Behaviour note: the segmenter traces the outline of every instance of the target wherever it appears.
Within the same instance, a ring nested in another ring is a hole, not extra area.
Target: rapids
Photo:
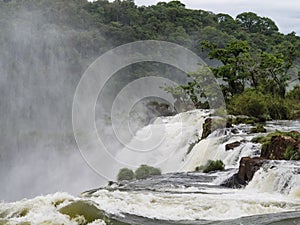
[[[128,145],[116,154],[117,159],[134,168],[143,163],[159,167],[164,171],[163,175],[130,182],[114,183],[110,185],[84,192],[76,197],[66,193],[57,193],[9,203],[4,202],[0,203],[0,224],[127,224],[300,224],[300,161],[273,161],[265,165],[255,173],[254,177],[244,189],[232,189],[221,187],[221,183],[237,171],[241,157],[259,155],[261,146],[250,141],[255,136],[264,134],[250,134],[250,126],[242,125],[215,131],[203,140],[199,140],[202,134],[202,125],[211,112],[196,110],[190,112],[183,113],[170,117],[158,118],[152,123],[138,131],[135,137]],[[221,159],[225,164],[225,171],[205,174],[200,172],[193,172],[196,166],[204,165],[210,159],[214,160]],[[281,121],[272,121],[267,123],[266,127],[268,131],[281,130],[300,130],[299,122]],[[242,144],[232,150],[225,151],[225,145],[239,140]],[[146,138],[147,142],[142,147],[143,151],[135,151],[138,142]],[[158,144],[153,148],[151,144],[154,139]]]

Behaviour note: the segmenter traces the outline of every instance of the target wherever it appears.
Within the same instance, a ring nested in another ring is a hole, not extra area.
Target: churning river
[[[129,164],[135,161],[146,164],[159,165],[164,174],[160,176],[130,182],[116,183],[84,192],[78,196],[74,196],[65,192],[61,192],[10,203],[6,202],[0,203],[0,224],[121,224],[260,224],[300,224],[300,161],[273,161],[265,165],[255,173],[254,177],[244,189],[232,189],[219,186],[222,182],[237,172],[240,159],[245,156],[257,156],[260,152],[260,144],[252,143],[251,139],[259,134],[250,134],[248,125],[240,125],[215,131],[207,138],[195,143],[196,138],[201,136],[203,121],[209,115],[208,111],[195,110],[190,112],[182,113],[172,117],[158,118],[151,124],[143,128],[137,132],[136,137],[145,137],[150,132],[157,135],[161,135],[159,131],[164,129],[165,135],[165,140],[158,148],[157,152],[147,152],[145,157],[130,155],[135,153],[125,148],[116,154],[116,158],[122,159]],[[225,171],[205,174],[200,172],[193,172],[196,166],[205,164],[208,159],[216,160],[221,159],[225,164]],[[267,123],[266,127],[269,132],[278,129],[284,131],[295,130],[300,131],[300,121],[273,121]],[[242,144],[231,151],[225,151],[225,145],[239,140]],[[183,138],[176,138],[180,125]],[[188,149],[193,142],[192,146],[188,154]]]

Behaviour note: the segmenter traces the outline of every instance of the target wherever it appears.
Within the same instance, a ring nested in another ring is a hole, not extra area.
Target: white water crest
[[[162,117],[158,118],[152,123],[138,131],[133,139],[116,155],[116,159],[124,164],[132,167],[136,167],[142,164],[154,165],[161,168],[163,172],[174,172],[179,170],[185,159],[190,144],[194,142],[200,138],[202,134],[202,125],[211,112],[207,110],[195,110],[192,111],[181,113],[171,117]]]
[[[144,192],[130,192],[116,191],[112,192],[105,190],[101,190],[94,194],[91,199],[101,205],[105,211],[115,214],[120,214],[125,213],[163,220],[221,220],[232,219],[241,217],[261,214],[276,213],[299,210],[300,199],[296,200],[282,195],[282,196],[258,193],[246,193],[240,190],[217,189],[213,189],[211,194],[174,194],[166,193]]]
[[[254,136],[245,133],[245,130],[249,130],[249,126],[242,125],[236,126],[231,129],[226,128],[213,132],[208,138],[201,140],[203,129],[203,123],[212,113],[212,111],[206,110],[192,110],[194,111],[185,112],[169,117],[162,117],[158,118],[151,124],[139,130],[136,135],[121,151],[116,154],[116,160],[122,163],[126,166],[134,168],[142,164],[146,164],[159,167],[165,172],[188,171],[193,171],[198,166],[205,165],[208,160],[215,160],[219,159],[223,160],[227,168],[236,168],[241,158],[245,156],[257,156],[261,145],[249,142]],[[225,145],[236,141],[241,141],[241,145],[233,151],[225,151]],[[236,130],[233,134],[232,129]]]
[[[255,174],[251,182],[247,185],[246,190],[254,190],[258,192],[280,193],[282,194],[289,195],[293,197],[300,198],[300,161],[272,161],[265,165],[258,171]]]

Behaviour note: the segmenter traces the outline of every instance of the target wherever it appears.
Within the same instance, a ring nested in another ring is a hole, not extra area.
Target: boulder
[[[267,160],[263,158],[259,157],[249,158],[251,157],[243,157],[240,161],[239,170],[237,174],[235,174],[230,178],[221,184],[221,186],[223,186],[233,188],[240,188],[244,186],[250,181],[251,181],[256,171],[260,169],[262,166]]]
[[[292,147],[293,149],[297,149],[299,144],[298,141],[293,138],[289,136],[286,136],[281,135],[277,136],[273,136],[271,139],[270,143],[268,144],[263,145],[263,147],[261,153],[261,157],[272,160],[284,160],[285,158],[285,153],[288,147]]]
[[[225,145],[225,150],[228,151],[240,146],[241,144],[241,142],[237,141],[236,142],[230,143]]]
[[[266,161],[264,158],[258,157],[251,158],[249,157],[243,157],[240,161],[239,171],[237,175],[240,181],[241,179],[242,183],[247,183],[252,180],[253,177],[256,171],[259,170]]]

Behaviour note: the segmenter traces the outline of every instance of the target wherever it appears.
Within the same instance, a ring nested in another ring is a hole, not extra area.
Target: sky
[[[240,13],[245,12],[254,12],[263,17],[268,17],[275,21],[281,32],[286,34],[295,31],[300,36],[300,0],[283,0],[285,1],[277,0],[181,0],[181,2],[185,4],[186,8],[199,9],[210,11],[214,13],[226,13],[234,17]],[[141,5],[152,5],[166,0],[135,0],[135,3],[140,6]]]

